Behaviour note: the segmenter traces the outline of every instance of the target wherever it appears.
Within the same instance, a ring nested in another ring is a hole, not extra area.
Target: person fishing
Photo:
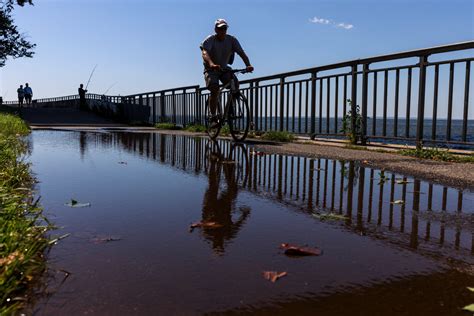
[[[80,84],[80,87],[78,88],[79,100],[79,108],[82,110],[87,110],[88,106],[87,108],[86,94],[88,90],[86,90],[83,88],[83,84]]]

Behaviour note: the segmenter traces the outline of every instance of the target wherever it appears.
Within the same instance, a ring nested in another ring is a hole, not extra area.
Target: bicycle
[[[213,115],[210,110],[209,97],[206,103],[205,116],[206,131],[211,139],[216,139],[221,129],[227,121],[233,139],[238,142],[244,141],[248,134],[250,123],[250,113],[247,99],[236,86],[235,76],[232,76],[232,79],[221,88],[219,90],[218,105],[217,103],[216,115]],[[229,95],[222,116],[220,97],[224,89],[230,89]],[[243,74],[249,72],[245,69],[236,69],[234,70],[226,70],[223,72],[231,72],[232,74],[241,73]]]

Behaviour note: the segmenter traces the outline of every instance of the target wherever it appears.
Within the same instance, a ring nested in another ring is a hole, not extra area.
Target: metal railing
[[[79,95],[69,95],[67,96],[56,97],[50,98],[35,99],[34,98],[33,103],[37,104],[46,103],[57,102],[61,102],[75,100],[79,100]],[[110,96],[88,93],[86,95],[86,99],[91,100],[105,100],[111,102],[117,103],[121,103],[122,101],[122,97],[118,96]],[[2,104],[13,106],[18,106],[18,101],[6,101]],[[23,106],[26,106],[24,102]]]
[[[254,130],[259,131],[279,130],[316,137],[346,137],[352,130],[358,137],[354,139],[364,144],[368,141],[386,141],[404,143],[416,143],[419,147],[424,143],[443,145],[462,145],[474,148],[474,123],[470,90],[472,75],[470,69],[474,56],[474,41],[354,60],[241,81],[241,91],[248,98]],[[182,125],[194,122],[203,123],[204,106],[208,95],[207,89],[199,86],[190,86],[127,96],[128,102],[152,107],[150,122],[167,121]],[[223,103],[228,96],[224,94],[221,99]],[[458,54],[466,55],[459,59]],[[430,56],[437,60],[430,61]]]
[[[341,138],[353,133],[353,141],[363,144],[372,141],[400,143],[416,143],[419,148],[425,143],[447,146],[474,148],[474,116],[471,88],[472,82],[471,64],[474,59],[474,41],[453,44],[354,60],[241,81],[241,91],[249,101],[253,130],[263,132],[271,130],[285,131],[312,137],[324,137]],[[150,108],[149,124],[164,121],[182,125],[193,123],[204,123],[204,112],[208,93],[206,88],[195,85],[118,97],[106,96],[107,100],[118,103],[122,102]],[[78,96],[68,96],[59,98],[41,99],[36,102],[60,101]],[[88,98],[101,99],[105,96],[88,94]],[[221,97],[223,103],[228,96],[225,92]]]

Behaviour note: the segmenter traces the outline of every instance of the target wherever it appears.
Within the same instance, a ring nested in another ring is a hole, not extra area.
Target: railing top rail
[[[159,94],[168,92],[184,90],[193,89],[198,89],[201,87],[198,85],[190,85],[192,86],[187,86],[175,88],[172,88],[161,90],[149,92],[140,93],[129,95],[123,96],[126,97],[133,97],[143,95]]]
[[[250,79],[241,81],[242,84],[259,81],[264,81],[278,79],[284,77],[288,77],[301,75],[316,72],[329,70],[356,65],[388,61],[405,58],[423,56],[453,51],[469,49],[474,49],[474,41],[467,41],[458,43],[427,48],[415,50],[401,52],[371,57],[347,61],[321,66],[309,68],[267,76]]]

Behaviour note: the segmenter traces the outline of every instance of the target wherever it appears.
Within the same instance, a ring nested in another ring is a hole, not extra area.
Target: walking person
[[[88,90],[83,89],[83,84],[80,84],[80,87],[78,88],[79,100],[79,108],[82,110],[87,110],[86,94]]]
[[[33,92],[31,88],[28,83],[25,83],[24,94],[25,101],[27,105],[31,105]]]
[[[210,91],[210,107],[212,115],[215,116],[217,107],[219,91],[219,81],[225,84],[231,80],[233,75],[236,84],[238,81],[234,74],[224,71],[231,69],[229,65],[233,63],[235,52],[239,55],[245,64],[248,72],[252,72],[254,68],[251,64],[248,57],[236,37],[227,34],[228,24],[225,19],[219,19],[215,21],[215,34],[208,36],[202,43],[200,47],[202,52],[202,56],[204,63],[204,74],[206,86]]]
[[[25,97],[23,85],[19,85],[21,86],[17,89],[18,99],[18,104],[20,109],[22,108],[24,100],[24,95]]]

